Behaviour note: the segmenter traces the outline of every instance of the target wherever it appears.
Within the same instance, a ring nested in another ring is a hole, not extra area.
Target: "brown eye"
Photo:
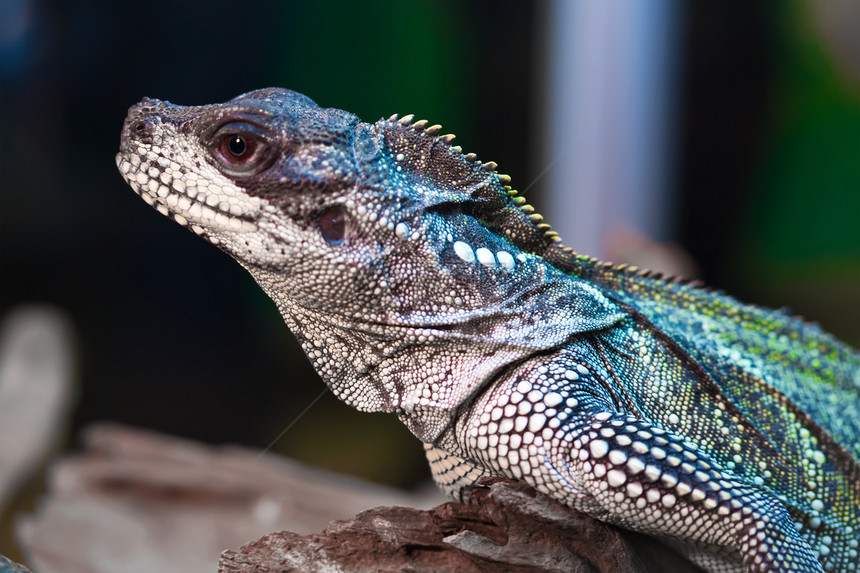
[[[228,174],[237,177],[248,177],[256,174],[268,168],[277,157],[276,146],[276,141],[268,131],[252,123],[241,121],[235,121],[218,126],[207,138],[210,153],[217,167]]]
[[[223,137],[220,142],[218,148],[220,156],[227,162],[231,164],[241,164],[247,162],[254,157],[257,146],[257,142],[253,139],[237,134],[231,134]]]
[[[328,242],[335,245],[342,243],[345,237],[346,225],[346,215],[343,208],[339,206],[334,206],[328,208],[321,212],[318,218],[318,225],[323,238]]]

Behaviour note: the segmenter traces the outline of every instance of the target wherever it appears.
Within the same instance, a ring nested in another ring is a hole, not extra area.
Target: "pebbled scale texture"
[[[116,163],[125,180],[151,206],[234,256],[270,295],[322,378],[337,396],[358,409],[395,413],[423,443],[437,483],[451,496],[462,498],[483,474],[514,477],[593,517],[664,539],[710,572],[761,571],[787,572],[858,571],[860,531],[860,355],[813,325],[781,312],[750,305],[686,281],[598,261],[569,250],[491,163],[462,152],[438,126],[396,115],[369,125],[341,109],[322,109],[302,94],[273,88],[248,93],[224,103],[189,108],[147,98],[129,110]]]

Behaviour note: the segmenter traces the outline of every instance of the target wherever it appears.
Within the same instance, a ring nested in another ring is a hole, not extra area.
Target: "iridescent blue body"
[[[563,247],[548,226],[509,186],[510,179],[451,145],[452,136],[439,136],[439,127],[395,116],[369,125],[341,110],[323,109],[296,92],[268,88],[223,103],[189,108],[148,99],[129,110],[117,163],[124,177],[146,202],[237,258],[273,299],[320,375],[338,397],[361,410],[394,412],[424,444],[437,482],[452,496],[462,496],[481,475],[502,475],[522,480],[563,503],[611,523],[662,538],[711,571],[856,571],[860,536],[860,355],[818,328],[780,312],[753,306],[699,286],[597,261]]]

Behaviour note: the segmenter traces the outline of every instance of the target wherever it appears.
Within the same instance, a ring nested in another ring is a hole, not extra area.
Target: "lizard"
[[[454,136],[411,115],[387,117],[369,125],[347,111],[321,107],[302,94],[278,87],[248,92],[222,104],[183,106],[146,97],[128,110],[116,163],[123,178],[146,203],[234,257],[270,296],[319,375],[337,397],[358,410],[394,413],[424,445],[435,481],[450,497],[463,500],[479,477],[500,476],[520,480],[568,506],[608,523],[661,538],[710,573],[857,571],[860,532],[860,353],[815,326],[785,312],[748,304],[695,282],[597,260],[569,249],[490,161],[482,162],[452,143]]]

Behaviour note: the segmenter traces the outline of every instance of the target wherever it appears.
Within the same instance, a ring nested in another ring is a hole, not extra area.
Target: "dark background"
[[[2,41],[0,123],[0,318],[20,303],[41,300],[67,311],[78,334],[77,406],[66,436],[71,448],[80,429],[95,420],[113,420],[214,443],[229,442],[264,448],[315,399],[323,387],[269,300],[241,268],[221,252],[145,205],[120,179],[113,162],[126,109],[145,95],[184,104],[213,103],[262,86],[283,86],[304,93],[323,106],[346,109],[369,121],[395,113],[414,113],[455,132],[463,149],[494,160],[524,188],[543,167],[533,158],[540,130],[548,4],[543,2],[30,2],[0,0]],[[822,34],[810,2],[697,2],[680,4],[676,151],[677,240],[694,258],[704,280],[750,301],[776,307],[786,305],[856,345],[860,342],[860,102],[856,61],[840,59]],[[401,486],[413,486],[428,476],[419,445],[393,417],[356,413],[326,393],[274,446],[274,450],[318,465]],[[541,207],[541,183],[529,190],[529,201]]]

